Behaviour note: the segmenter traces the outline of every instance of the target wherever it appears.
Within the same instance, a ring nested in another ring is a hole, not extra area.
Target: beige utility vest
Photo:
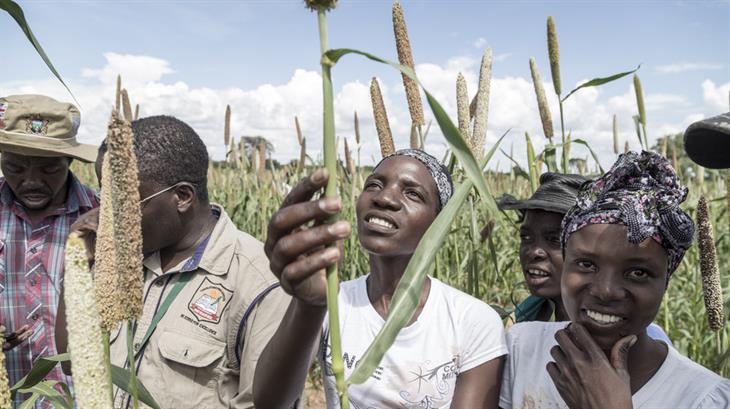
[[[222,208],[214,204],[220,212],[220,216],[206,244],[190,259],[163,274],[160,266],[159,253],[145,258],[144,309],[134,331],[134,346],[138,378],[163,409],[193,409],[244,408],[253,407],[252,396],[253,375],[258,357],[277,328],[289,303],[289,297],[278,287],[270,291],[253,306],[244,329],[238,333],[244,313],[255,298],[263,293],[278,281],[268,268],[269,263],[261,243],[249,235],[239,231]],[[155,315],[182,273],[193,275],[176,297],[142,349],[140,345]],[[127,359],[126,323],[111,333],[111,362],[118,366],[128,368]],[[114,408],[132,408],[131,398],[122,390],[115,388]],[[236,353],[236,348],[240,355],[240,365]]]

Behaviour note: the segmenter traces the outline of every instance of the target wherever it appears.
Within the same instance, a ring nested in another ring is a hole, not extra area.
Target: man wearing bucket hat
[[[76,135],[80,122],[80,113],[75,106],[38,95],[15,95],[0,98],[0,167],[3,175],[0,179],[0,323],[7,328],[7,337],[21,341],[10,344],[13,348],[5,353],[10,386],[26,375],[39,357],[55,355],[54,328],[64,265],[64,249],[70,226],[82,214],[98,206],[99,202],[95,192],[79,182],[68,168],[73,159],[92,163],[96,156],[96,147],[77,143]],[[63,380],[60,369],[54,369],[46,379]],[[50,403],[42,401],[36,403],[36,407],[51,407]],[[18,394],[15,399],[16,406],[25,397]]]
[[[696,122],[690,125],[684,133],[684,146],[688,155],[693,161],[706,168],[717,169],[730,168],[730,111],[723,114]]]

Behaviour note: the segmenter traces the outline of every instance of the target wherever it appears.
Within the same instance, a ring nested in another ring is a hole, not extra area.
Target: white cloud
[[[684,62],[682,63],[678,63],[656,66],[655,69],[656,72],[664,74],[670,74],[681,73],[689,71],[708,70],[718,70],[723,68],[723,65],[719,64],[699,63],[688,63]]]
[[[514,54],[510,52],[506,52],[508,53],[501,53],[494,56],[493,60],[496,62],[501,62],[506,60],[512,56]]]
[[[703,98],[705,103],[711,108],[714,113],[713,115],[730,111],[730,82],[721,85],[717,85],[711,80],[708,79],[702,82]]]
[[[473,46],[478,49],[482,49],[487,43],[486,39],[482,37],[480,37],[474,42]]]
[[[284,162],[298,157],[299,151],[294,128],[294,115],[298,117],[308,143],[308,154],[317,159],[321,148],[322,119],[321,78],[318,72],[296,69],[285,83],[264,84],[252,89],[191,87],[183,81],[169,81],[166,76],[174,71],[167,61],[154,57],[106,53],[103,67],[84,69],[80,78],[67,78],[82,106],[82,125],[78,137],[89,144],[102,141],[113,100],[117,72],[121,74],[133,104],[140,103],[142,116],[165,114],[173,115],[187,122],[197,131],[208,147],[212,158],[221,159],[225,151],[223,144],[223,121],[226,104],[232,107],[232,135],[237,138],[243,135],[262,135],[275,146],[274,158]],[[626,81],[625,93],[607,98],[600,88],[585,88],[574,94],[565,103],[565,128],[573,137],[586,140],[598,154],[604,167],[608,167],[615,157],[612,151],[612,115],[617,114],[621,140],[630,142],[632,148],[638,148],[632,117],[636,112],[635,96],[630,81]],[[530,78],[507,76],[492,79],[488,128],[488,143],[492,143],[509,128],[513,132],[504,140],[502,148],[508,152],[513,143],[516,160],[525,163],[525,131],[530,134],[537,150],[542,150],[545,141]],[[695,107],[683,96],[665,93],[647,94],[645,99],[650,118],[649,140],[668,133],[681,131],[694,120],[727,110],[729,83],[717,85],[707,79],[702,85],[705,105]],[[368,80],[347,82],[335,90],[335,113],[337,136],[348,138],[354,148],[353,110],[359,114],[362,139],[361,156],[363,163],[371,163],[379,157],[379,148],[372,117]],[[479,60],[473,57],[453,57],[443,65],[427,63],[417,65],[416,70],[422,82],[455,121],[456,116],[455,95],[455,79],[460,71],[465,77],[471,97],[476,92]],[[397,147],[407,147],[411,121],[400,79],[380,83]],[[1,94],[26,93],[43,93],[61,100],[71,99],[55,80],[38,81],[0,83]],[[427,139],[427,150],[440,158],[448,148],[435,121]],[[560,121],[557,97],[551,92],[547,92],[556,136],[560,140]],[[663,110],[683,108],[682,118],[671,122],[655,120]],[[588,150],[575,144],[572,152],[578,157],[588,157]],[[497,154],[492,164],[500,163],[503,169],[509,161]],[[426,122],[434,118],[424,99]],[[552,85],[545,83],[546,90]]]

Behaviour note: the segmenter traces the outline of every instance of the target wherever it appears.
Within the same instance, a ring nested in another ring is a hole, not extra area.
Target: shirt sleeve
[[[249,316],[243,343],[243,350],[241,354],[240,371],[238,393],[230,403],[230,408],[253,408],[253,379],[259,357],[271,338],[277,330],[290,301],[290,297],[279,287],[274,289],[261,300]]]
[[[510,330],[506,335],[506,340],[508,352],[502,376],[502,383],[500,393],[499,408],[504,409],[512,409],[513,405],[512,398],[513,383],[516,364],[515,359],[516,357],[514,353],[514,336],[516,331]]]
[[[719,383],[718,387],[714,389],[713,393],[708,394],[707,396],[698,407],[698,409],[711,409],[730,408],[730,380],[725,379]]]
[[[465,344],[462,353],[460,368],[461,373],[465,372],[493,359],[505,355],[507,351],[505,340],[503,324],[498,314],[489,306],[482,302],[476,302],[463,312],[461,330],[464,335]]]

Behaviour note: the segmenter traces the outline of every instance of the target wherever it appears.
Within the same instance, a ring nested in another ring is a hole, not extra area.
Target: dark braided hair
[[[137,156],[140,180],[150,181],[164,188],[180,182],[189,182],[195,187],[197,199],[204,203],[208,203],[207,181],[208,155],[206,147],[196,132],[188,125],[175,117],[162,115],[143,118],[133,121],[131,125],[135,139],[135,152]],[[103,154],[107,149],[107,144],[105,139],[99,148],[99,153]]]

